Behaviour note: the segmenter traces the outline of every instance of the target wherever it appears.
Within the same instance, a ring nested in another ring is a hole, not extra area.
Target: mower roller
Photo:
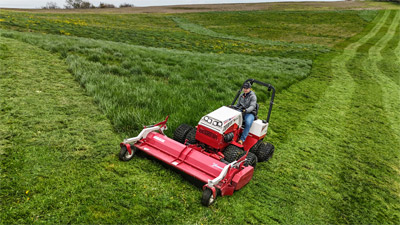
[[[244,82],[256,83],[268,88],[268,91],[272,91],[270,104],[267,119],[263,120],[256,118],[252,125],[248,136],[242,145],[237,142],[243,130],[244,121],[243,123],[242,113],[233,106],[242,91],[241,87],[232,103],[229,107],[224,106],[208,114],[201,119],[195,128],[185,124],[180,125],[175,131],[173,139],[166,136],[164,132],[167,128],[168,115],[164,121],[153,125],[144,127],[144,128],[137,137],[126,139],[120,144],[121,149],[118,157],[123,161],[131,160],[137,150],[139,150],[177,169],[203,183],[203,195],[201,201],[203,205],[208,206],[212,204],[218,195],[232,195],[235,191],[240,189],[248,183],[252,178],[257,161],[266,161],[271,158],[274,151],[274,145],[262,141],[266,135],[274,98],[275,90],[273,86],[253,79],[249,79]]]

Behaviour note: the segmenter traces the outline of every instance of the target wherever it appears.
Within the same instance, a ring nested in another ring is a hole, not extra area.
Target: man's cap
[[[251,88],[251,84],[248,82],[247,82],[243,84],[243,88],[246,89]]]

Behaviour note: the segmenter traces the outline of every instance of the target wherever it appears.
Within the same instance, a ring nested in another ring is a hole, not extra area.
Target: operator
[[[243,84],[243,92],[240,96],[237,105],[236,103],[236,108],[240,111],[242,112],[245,124],[245,127],[238,143],[242,145],[246,139],[249,133],[250,129],[251,126],[255,118],[256,114],[257,97],[253,91],[251,91],[251,83],[247,82]]]

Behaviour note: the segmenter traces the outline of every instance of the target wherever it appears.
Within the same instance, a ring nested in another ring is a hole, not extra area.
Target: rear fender
[[[252,178],[254,172],[254,168],[252,166],[248,166],[236,174],[235,175],[232,180],[232,184],[235,188],[235,190],[239,190],[240,189],[248,183]]]
[[[246,139],[244,143],[243,144],[243,149],[246,151],[250,151],[248,150],[252,148],[250,147],[252,147],[259,141],[259,137],[255,136],[256,135],[249,134]]]
[[[229,185],[225,185],[222,189],[221,187],[221,196],[229,196],[233,195],[235,188],[233,185],[227,184]]]

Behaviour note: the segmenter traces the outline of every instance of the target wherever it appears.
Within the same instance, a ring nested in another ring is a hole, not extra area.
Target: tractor
[[[270,104],[266,120],[262,120],[256,117],[251,126],[249,134],[243,144],[239,144],[238,140],[243,131],[244,127],[242,112],[234,106],[243,88],[239,89],[231,105],[221,107],[206,115],[201,118],[196,127],[185,124],[180,125],[174,132],[173,139],[166,136],[163,131],[167,129],[166,125],[168,117],[163,121],[157,124],[150,126],[146,126],[137,137],[126,139],[120,144],[121,149],[118,157],[123,161],[127,161],[131,159],[137,150],[141,151],[204,183],[201,203],[206,206],[213,204],[218,196],[232,195],[235,190],[239,190],[251,180],[257,163],[269,160],[272,156],[274,152],[274,146],[269,143],[264,143],[263,140],[266,136],[275,94],[275,89],[272,85],[253,79],[249,79],[244,82],[256,83],[269,89],[267,91],[272,91]],[[256,114],[258,113],[259,106],[257,103]]]

